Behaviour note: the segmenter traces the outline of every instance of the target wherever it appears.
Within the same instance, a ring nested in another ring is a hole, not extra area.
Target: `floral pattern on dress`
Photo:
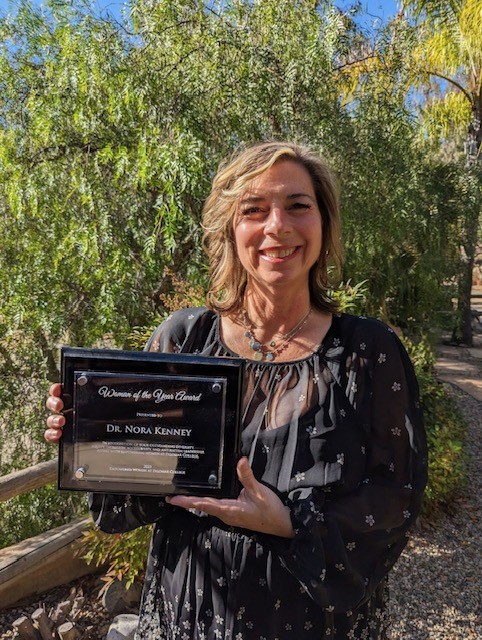
[[[214,518],[167,505],[163,499],[152,497],[101,495],[90,496],[95,523],[106,532],[125,531],[149,522],[155,525],[147,567],[137,640],[154,640],[234,638],[238,640],[309,640],[353,638],[363,640],[385,640],[388,630],[386,574],[406,545],[408,531],[418,514],[426,476],[426,450],[413,368],[397,336],[378,321],[341,314],[334,317],[330,330],[318,349],[304,360],[287,363],[246,361],[244,389],[242,451],[248,457],[256,477],[275,490],[290,510],[295,537],[291,540],[229,527]],[[187,309],[175,313],[153,334],[147,348],[167,352],[198,353],[209,356],[236,356],[223,345],[219,332],[219,317],[206,309]]]

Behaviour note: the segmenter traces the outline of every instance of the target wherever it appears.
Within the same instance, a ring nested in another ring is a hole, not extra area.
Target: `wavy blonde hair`
[[[213,182],[212,189],[204,204],[202,221],[204,246],[209,258],[210,270],[210,285],[207,297],[207,304],[213,310],[220,313],[231,313],[239,311],[242,307],[247,280],[247,275],[237,255],[234,234],[234,222],[239,211],[239,202],[252,180],[278,162],[285,160],[297,162],[307,170],[311,177],[322,218],[322,245],[319,257],[310,270],[309,279],[310,296],[312,305],[320,310],[336,312],[338,306],[329,296],[328,291],[331,287],[328,272],[329,264],[340,270],[342,263],[341,227],[340,221],[338,184],[326,161],[307,147],[283,141],[269,141],[256,144],[236,153],[221,163]]]

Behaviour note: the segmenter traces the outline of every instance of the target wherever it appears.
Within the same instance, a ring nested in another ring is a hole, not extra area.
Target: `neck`
[[[260,291],[258,287],[248,285],[245,296],[244,307],[250,319],[259,329],[261,334],[269,337],[277,333],[285,333],[294,327],[308,311],[310,307],[310,297],[308,287],[299,291]]]

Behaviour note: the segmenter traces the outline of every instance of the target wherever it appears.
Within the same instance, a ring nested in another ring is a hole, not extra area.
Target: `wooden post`
[[[13,629],[17,632],[18,636],[21,640],[42,640],[28,617],[22,616],[13,622]]]
[[[80,640],[80,634],[77,628],[74,623],[70,622],[66,622],[59,626],[57,630],[61,640]]]
[[[83,606],[85,601],[85,597],[81,596],[77,596],[74,600],[73,602],[73,606],[70,615],[71,619],[74,620],[81,615]]]
[[[72,608],[73,604],[72,600],[68,600],[62,602],[58,604],[53,612],[50,616],[51,620],[57,625],[62,625],[66,620]]]
[[[34,624],[34,627],[38,629],[42,640],[55,640],[56,636],[53,630],[53,625],[48,616],[46,612],[43,608],[38,608],[32,613],[31,618]]]

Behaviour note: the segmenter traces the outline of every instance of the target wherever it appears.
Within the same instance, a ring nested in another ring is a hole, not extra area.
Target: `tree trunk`
[[[479,224],[481,204],[480,189],[480,168],[478,164],[482,141],[482,130],[481,126],[482,114],[482,93],[479,93],[472,104],[472,120],[468,128],[465,149],[467,159],[466,166],[467,170],[465,188],[466,186],[467,215],[465,219],[465,228],[463,232],[463,251],[461,269],[458,281],[458,290],[457,323],[452,337],[455,342],[462,343],[473,347],[473,339],[471,305],[471,295],[474,263],[478,241]]]
[[[468,346],[473,346],[472,318],[471,315],[471,300],[472,278],[474,264],[475,248],[471,257],[467,256],[464,261],[463,268],[459,276],[458,289],[457,320],[457,324],[454,330],[453,337],[455,342],[464,344]]]
[[[60,380],[60,372],[57,363],[56,350],[50,346],[45,334],[40,330],[38,330],[35,335],[35,340],[40,347],[45,358],[48,370],[49,381],[56,382]]]
[[[474,263],[478,241],[478,236],[480,213],[480,196],[477,192],[478,186],[477,176],[471,185],[471,177],[469,174],[468,179],[468,209],[465,224],[462,253],[463,251],[461,268],[458,281],[458,290],[457,323],[454,329],[452,338],[455,342],[473,346],[473,339],[471,305],[471,295]]]

